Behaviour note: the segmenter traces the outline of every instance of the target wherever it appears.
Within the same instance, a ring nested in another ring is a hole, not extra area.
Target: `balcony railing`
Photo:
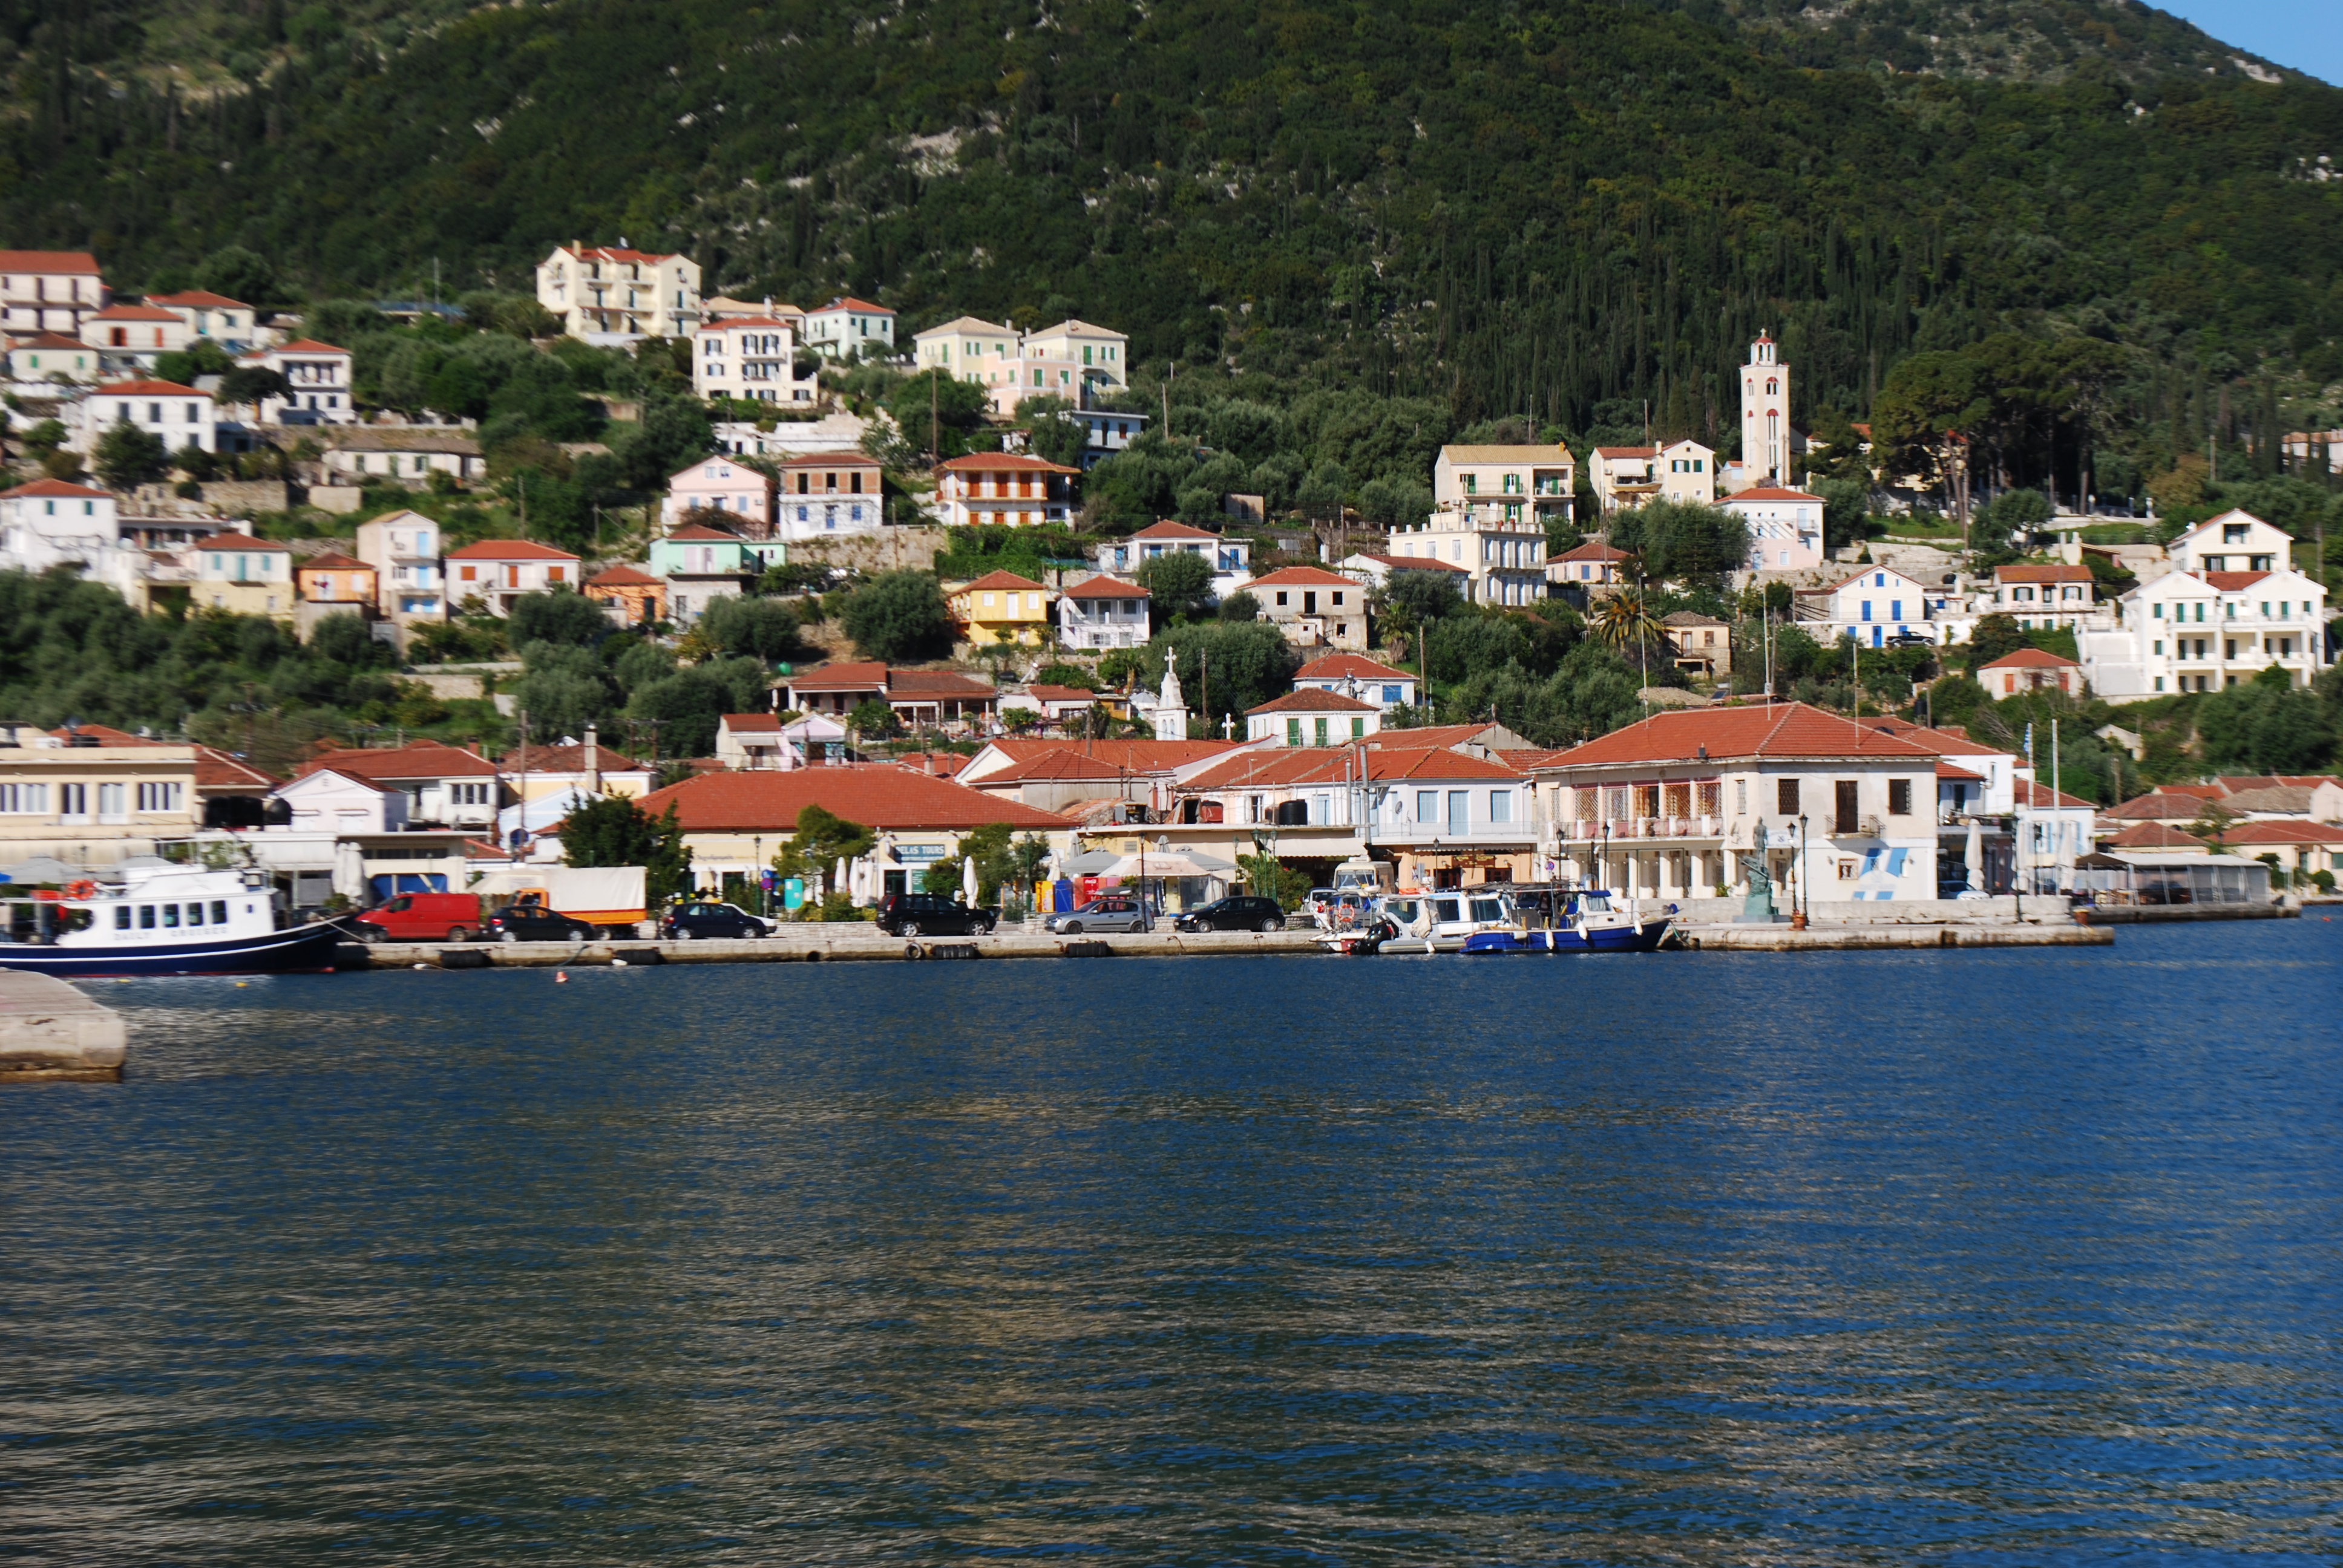
[[[1565,838],[1575,842],[1599,841],[1607,836],[1611,840],[1672,839],[1720,837],[1722,821],[1714,816],[1582,819],[1566,824]]]

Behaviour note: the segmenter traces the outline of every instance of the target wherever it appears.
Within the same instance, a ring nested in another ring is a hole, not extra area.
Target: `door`
[[[1858,782],[1855,780],[1837,780],[1835,786],[1835,832],[1844,835],[1856,833],[1858,823]]]

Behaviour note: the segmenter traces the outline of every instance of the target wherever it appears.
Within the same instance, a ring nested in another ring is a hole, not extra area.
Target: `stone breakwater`
[[[0,970],[0,1085],[48,1081],[108,1081],[120,1080],[126,1057],[126,1031],[122,1016],[61,980],[22,970]]]

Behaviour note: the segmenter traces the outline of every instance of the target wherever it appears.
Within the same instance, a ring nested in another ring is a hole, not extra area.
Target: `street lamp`
[[[1807,851],[1807,816],[1802,812],[1798,817],[1799,837],[1797,872],[1797,883],[1794,898],[1793,929],[1802,930],[1807,929],[1810,908],[1810,892],[1807,886],[1810,873]]]

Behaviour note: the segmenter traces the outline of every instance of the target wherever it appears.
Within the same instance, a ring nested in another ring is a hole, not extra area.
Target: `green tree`
[[[1285,865],[1264,849],[1252,855],[1240,855],[1236,860],[1247,888],[1255,896],[1274,899],[1288,914],[1298,909],[1312,889],[1308,873]]]
[[[1032,417],[1028,432],[1029,450],[1035,456],[1065,467],[1080,468],[1088,451],[1089,435],[1086,425],[1062,412],[1051,411]],[[1021,417],[1032,408],[1031,399],[1019,409]]]
[[[1721,588],[1726,576],[1745,567],[1749,558],[1749,535],[1745,520],[1716,507],[1654,500],[1615,516],[1611,531],[1614,547],[1640,554],[1645,574],[1654,580],[1682,581],[1688,586]]]
[[[222,406],[256,407],[264,401],[272,398],[289,402],[292,397],[290,387],[280,372],[263,367],[238,366],[224,373],[219,387],[213,394],[215,403]]]
[[[1982,424],[1992,407],[1978,364],[1958,352],[1936,351],[1913,354],[1896,364],[1874,405],[1871,421],[1875,452],[1885,476],[1906,474],[1940,475],[1949,468],[1956,437]]]
[[[1189,617],[1202,614],[1211,595],[1212,567],[1203,555],[1185,550],[1170,550],[1142,561],[1133,574],[1135,580],[1150,593],[1153,613],[1167,624],[1173,617]]]
[[[1235,623],[1249,623],[1258,620],[1262,609],[1257,597],[1247,589],[1238,589],[1222,599],[1216,612],[1222,620]]]
[[[603,608],[579,593],[567,589],[521,594],[513,601],[508,617],[508,636],[517,647],[537,642],[570,646],[587,646],[598,643],[613,632],[613,626]]]
[[[906,569],[881,573],[847,597],[840,617],[845,630],[865,658],[893,663],[942,657],[950,652],[954,635],[949,608],[936,578],[928,573]]]
[[[1973,629],[1970,639],[1962,648],[1966,668],[1972,673],[2012,652],[2032,646],[2026,629],[2011,615],[1996,613],[1981,617]]]
[[[1202,712],[1206,727],[1217,735],[1222,718],[1241,718],[1247,710],[1286,692],[1302,661],[1299,653],[1274,626],[1264,623],[1232,623],[1216,621],[1172,628],[1157,636],[1140,654],[1139,680],[1149,689],[1160,686],[1166,658],[1174,658],[1182,693],[1191,707]]]
[[[877,840],[870,828],[840,816],[820,804],[809,802],[799,809],[789,838],[772,859],[773,869],[784,878],[834,879],[836,862],[841,859],[852,861],[870,854]]]
[[[969,452],[970,435],[981,426],[990,405],[984,387],[934,368],[905,378],[889,396],[887,407],[909,448],[922,458],[933,449],[945,460]]]
[[[2197,706],[2197,723],[2207,765],[2218,771],[2240,771],[2258,774],[2310,772],[2323,768],[2337,755],[2338,734],[2334,719],[2314,690],[2294,687],[2282,668],[2273,665],[2247,682],[2210,694]]]
[[[161,437],[132,425],[126,419],[119,421],[100,437],[96,453],[96,467],[110,489],[124,490],[163,479],[169,471],[168,451]]]
[[[665,755],[689,758],[711,756],[719,722],[727,713],[751,709],[719,670],[706,665],[682,669],[671,676],[648,682],[635,692],[626,707],[629,719],[658,722],[659,743]]]
[[[696,628],[710,644],[729,653],[752,658],[769,663],[795,657],[800,646],[799,618],[789,606],[774,598],[740,596],[719,598],[702,615]]]
[[[865,698],[849,714],[849,724],[857,736],[866,739],[884,739],[899,734],[900,727],[894,709],[880,698]]]
[[[605,794],[572,809],[563,822],[560,835],[565,864],[574,867],[617,867],[647,866],[659,847],[659,825],[642,811],[634,798]]]
[[[264,309],[283,302],[286,297],[273,264],[265,256],[246,247],[231,246],[211,253],[196,269],[198,287]]]

